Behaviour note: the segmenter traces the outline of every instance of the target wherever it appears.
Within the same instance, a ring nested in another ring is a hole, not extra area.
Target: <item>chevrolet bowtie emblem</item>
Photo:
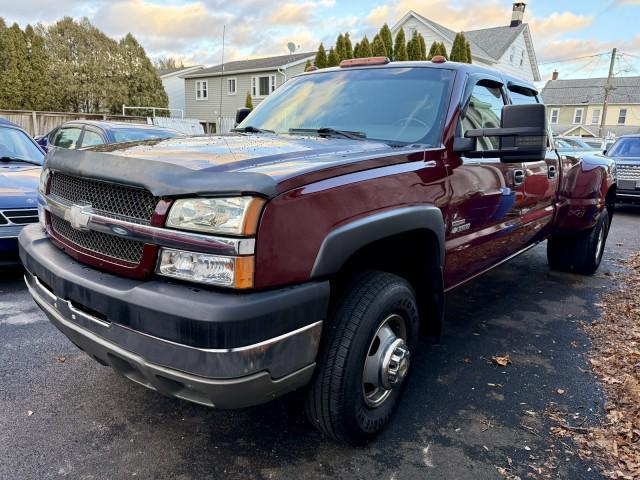
[[[74,229],[81,231],[85,231],[89,230],[88,225],[91,218],[91,205],[72,205],[65,213],[64,219],[68,221]]]

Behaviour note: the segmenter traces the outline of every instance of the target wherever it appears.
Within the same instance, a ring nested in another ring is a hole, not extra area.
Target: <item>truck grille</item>
[[[51,215],[51,227],[56,234],[66,240],[87,250],[109,257],[132,263],[139,263],[142,257],[144,243],[94,231],[80,231],[73,228],[70,223],[54,215]]]
[[[616,166],[617,176],[619,180],[623,180],[640,181],[640,166],[620,165]]]
[[[24,225],[38,222],[38,213],[37,209],[14,209],[8,210],[0,211],[0,225],[10,223],[17,225]]]
[[[95,210],[107,215],[128,217],[131,222],[142,224],[149,224],[158,200],[148,191],[144,189],[66,175],[58,172],[53,172],[51,182],[51,193],[76,204],[90,204]]]

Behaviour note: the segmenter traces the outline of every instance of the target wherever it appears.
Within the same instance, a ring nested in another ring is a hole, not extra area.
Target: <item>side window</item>
[[[82,142],[82,147],[90,147],[92,146],[101,145],[105,143],[101,136],[96,132],[89,130],[85,129],[85,130]]]
[[[509,89],[509,95],[513,105],[532,104],[536,104],[541,102],[538,100],[536,92],[530,90],[524,89],[519,89],[515,90]]]
[[[77,146],[77,142],[80,136],[81,132],[81,128],[75,127],[68,128],[62,128],[57,132],[53,142],[53,145],[57,147],[71,149],[75,149]]]
[[[488,86],[478,84],[474,87],[470,101],[464,112],[462,119],[462,134],[470,129],[489,128],[499,128],[501,125],[502,109],[505,104],[500,87]],[[499,148],[499,139],[496,137],[486,137],[482,138],[478,138],[476,146],[478,150],[493,150]]]

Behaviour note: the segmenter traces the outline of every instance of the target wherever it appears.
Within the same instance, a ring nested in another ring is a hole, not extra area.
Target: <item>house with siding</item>
[[[315,59],[315,52],[310,52],[247,60],[230,62],[183,75],[185,83],[185,91],[186,117],[199,119],[206,132],[226,132],[234,126],[236,110],[245,106],[247,92],[251,95],[253,106],[257,105],[288,79],[303,72],[307,61]]]
[[[512,76],[531,82],[540,81],[540,74],[529,26],[523,22],[526,5],[525,2],[515,2],[513,6],[511,21],[508,25],[463,32],[470,45],[473,63],[496,69]],[[451,51],[456,32],[431,20],[412,10],[406,14],[391,28],[394,38],[400,29],[404,29],[406,38],[411,38],[415,30],[424,37],[428,49],[433,42],[443,42],[447,51]]]
[[[204,68],[203,64],[194,66],[173,68],[167,69],[162,69],[158,70],[158,74],[161,80],[163,86],[168,97],[169,107],[172,109],[171,116],[180,118],[182,116],[180,110],[185,114],[185,81],[182,75],[195,72]]]
[[[541,93],[543,99],[547,107],[548,118],[554,134],[570,136],[597,137],[617,136],[635,133],[640,133],[640,76],[632,77],[614,77],[609,91],[607,111],[603,131],[600,130],[604,108],[604,96],[608,78],[572,79],[560,79],[555,71],[552,80],[548,81]]]

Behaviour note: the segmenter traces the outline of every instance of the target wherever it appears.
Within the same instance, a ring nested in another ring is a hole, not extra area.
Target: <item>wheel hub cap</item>
[[[410,358],[410,353],[403,339],[397,339],[389,345],[385,352],[381,366],[380,378],[382,386],[386,389],[391,389],[399,386],[404,379],[408,371]]]
[[[366,404],[372,408],[380,406],[389,396],[392,390],[399,387],[407,375],[410,364],[410,352],[403,337],[407,337],[403,318],[398,315],[392,315],[383,321],[372,340],[364,365],[363,376],[363,391]]]

